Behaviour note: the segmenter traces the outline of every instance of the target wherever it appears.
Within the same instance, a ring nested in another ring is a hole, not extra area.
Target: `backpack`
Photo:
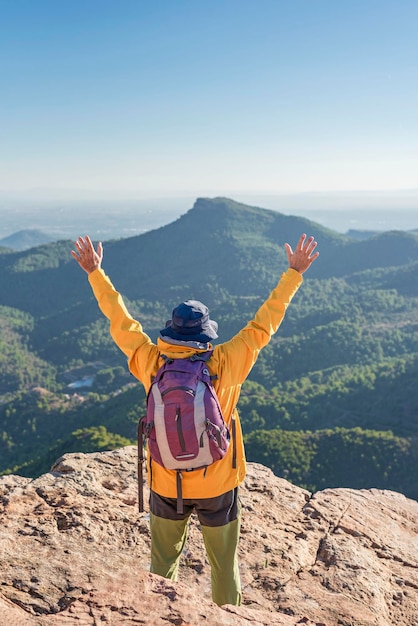
[[[142,479],[144,456],[144,445],[147,441],[151,463],[155,461],[165,468],[176,471],[177,495],[177,512],[183,514],[181,481],[182,472],[205,468],[224,457],[229,447],[230,434],[225,422],[206,362],[211,357],[213,350],[195,354],[188,358],[172,359],[162,355],[165,361],[158,371],[152,382],[147,398],[147,413],[138,422],[138,463],[139,511],[143,512],[143,483]]]

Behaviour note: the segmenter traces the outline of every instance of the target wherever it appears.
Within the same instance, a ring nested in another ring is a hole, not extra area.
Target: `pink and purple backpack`
[[[171,359],[163,355],[165,362],[158,371],[153,381],[147,397],[147,414],[139,420],[138,431],[138,458],[141,465],[140,490],[142,490],[142,467],[144,459],[143,447],[146,440],[148,444],[148,452],[151,458],[151,463],[155,461],[164,467],[177,472],[178,512],[182,512],[181,472],[204,468],[219,460],[223,459],[229,447],[230,434],[225,422],[206,362],[212,356],[212,351],[195,354],[189,358]],[[143,510],[143,496],[140,492],[140,509]]]

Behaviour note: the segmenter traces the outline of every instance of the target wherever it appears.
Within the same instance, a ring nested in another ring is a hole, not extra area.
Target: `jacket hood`
[[[161,353],[162,353],[170,358],[186,358],[197,352],[205,352],[214,348],[211,343],[207,343],[203,344],[199,342],[179,342],[172,343],[171,340],[167,341],[159,337],[157,340],[157,345]]]

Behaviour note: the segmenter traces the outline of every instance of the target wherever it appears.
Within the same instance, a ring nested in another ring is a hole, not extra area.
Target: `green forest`
[[[249,461],[260,462],[291,482],[313,491],[329,487],[392,489],[418,500],[418,402],[418,232],[393,231],[356,239],[332,231],[305,219],[218,198],[197,200],[193,208],[172,223],[136,237],[105,242],[103,267],[123,296],[127,307],[154,341],[176,303],[190,297],[204,301],[219,324],[219,341],[227,340],[249,320],[288,266],[283,243],[295,244],[301,233],[314,234],[321,255],[304,277],[303,285],[292,301],[281,328],[259,357],[242,391],[239,407]],[[107,321],[100,312],[84,274],[70,256],[71,241],[48,243],[22,252],[0,248],[0,474],[15,473],[32,477],[48,471],[55,460],[66,452],[107,450],[135,443],[137,421],[146,408],[143,387],[129,375],[124,357],[110,339]]]

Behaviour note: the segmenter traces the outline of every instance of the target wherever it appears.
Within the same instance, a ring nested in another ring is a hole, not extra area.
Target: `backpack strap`
[[[177,497],[177,514],[182,515],[183,515],[184,511],[183,503],[182,486],[182,474],[181,470],[176,470],[176,475]]]
[[[137,470],[138,492],[138,503],[139,511],[141,514],[144,510],[144,501],[143,478],[143,467],[145,459],[144,450],[144,417],[141,417],[138,422],[137,431],[137,447],[138,451],[137,456]]]
[[[232,468],[236,470],[237,464],[237,456],[236,435],[236,424],[235,409],[233,410],[231,421],[231,426],[232,444],[233,448],[232,453]]]

